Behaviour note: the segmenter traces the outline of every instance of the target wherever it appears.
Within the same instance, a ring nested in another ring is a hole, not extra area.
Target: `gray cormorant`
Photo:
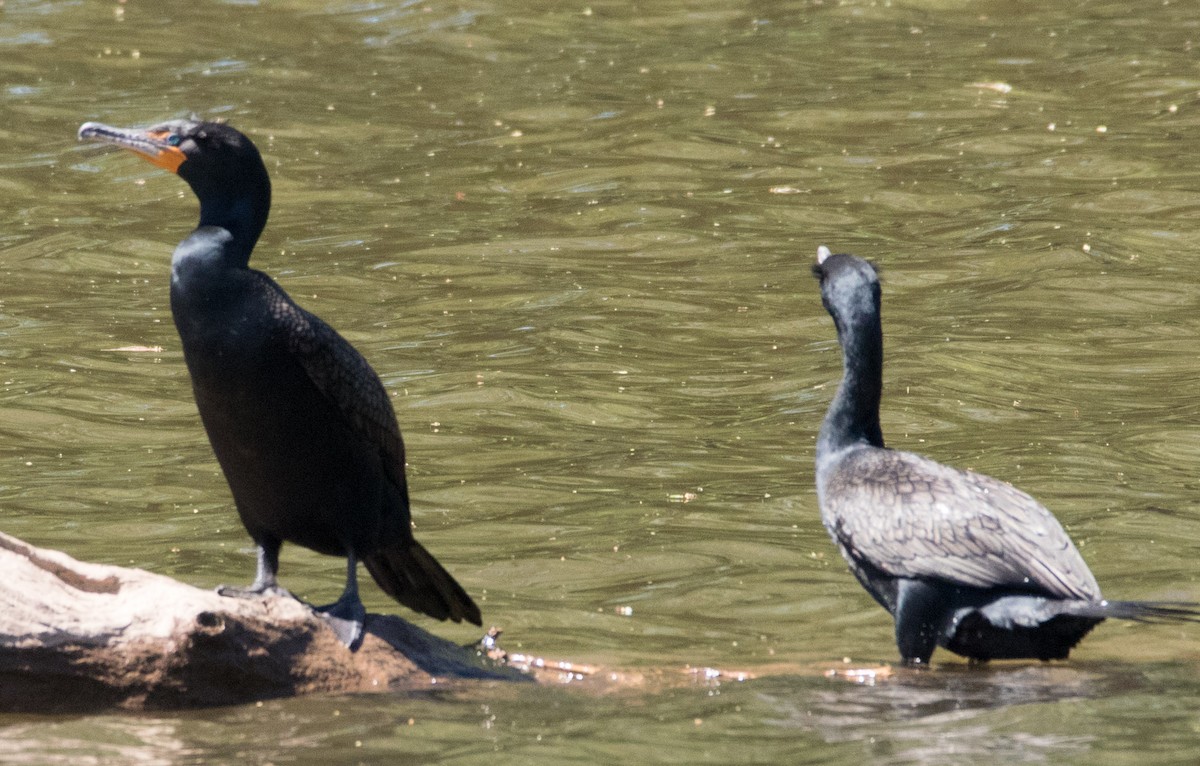
[[[880,426],[883,350],[880,310],[881,290],[875,267],[864,259],[820,248],[813,271],[820,283],[822,302],[834,321],[843,354],[844,376],[820,428],[816,449],[816,481],[822,521],[861,585],[894,617],[896,641],[904,664],[926,665],[937,645],[975,661],[995,659],[1062,659],[1095,625],[1110,617],[1144,621],[1196,621],[1200,614],[1191,603],[1105,601],[1089,568],[1056,518],[1032,497],[992,477],[945,466],[919,455],[885,448]]]
[[[199,412],[245,527],[257,546],[257,575],[249,589],[222,588],[227,595],[286,593],[276,582],[281,543],[295,543],[323,554],[347,557],[346,589],[337,602],[322,609],[348,646],[361,638],[365,613],[357,588],[357,562],[361,560],[381,588],[400,603],[432,617],[481,624],[481,612],[461,586],[412,536],[403,444],[389,396],[369,363],[327,323],[297,305],[272,278],[248,266],[253,248],[266,223],[270,205],[270,180],[258,150],[246,136],[226,124],[185,119],[167,122],[145,129],[123,129],[90,122],[81,126],[78,137],[118,145],[185,179],[200,201],[200,225],[174,249],[169,297]]]

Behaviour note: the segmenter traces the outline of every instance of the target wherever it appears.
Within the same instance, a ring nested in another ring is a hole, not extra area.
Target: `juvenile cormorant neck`
[[[856,444],[884,447],[879,415],[882,387],[882,371],[883,349],[879,314],[872,317],[862,317],[849,324],[838,323],[838,333],[843,352],[844,375],[820,429],[817,447],[818,455],[831,453]]]
[[[817,444],[817,461],[819,467],[825,458],[855,445],[884,447],[879,415],[882,387],[883,343],[881,324],[881,292],[876,272],[870,264],[848,256],[831,255],[822,247],[820,263],[813,270],[821,281],[822,302],[834,321],[843,355],[843,378],[828,410],[819,432]]]

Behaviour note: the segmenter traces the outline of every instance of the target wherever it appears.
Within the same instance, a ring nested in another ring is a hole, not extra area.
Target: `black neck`
[[[843,355],[844,375],[820,429],[817,446],[818,461],[823,456],[857,444],[884,447],[879,418],[882,384],[883,346],[879,312],[844,318],[836,322]]]
[[[236,181],[197,189],[193,186],[200,200],[200,227],[211,226],[227,230],[232,238],[225,248],[224,257],[228,265],[244,267],[248,265],[251,253],[266,224],[270,207],[271,189],[265,168],[260,166],[239,177]]]

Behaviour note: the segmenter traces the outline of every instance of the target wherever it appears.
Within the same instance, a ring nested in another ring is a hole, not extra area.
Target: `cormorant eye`
[[[183,139],[180,135],[176,134],[172,134],[167,137],[166,141],[169,145],[173,147],[177,147],[181,144]]]

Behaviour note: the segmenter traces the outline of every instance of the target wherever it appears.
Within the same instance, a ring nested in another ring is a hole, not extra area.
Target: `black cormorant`
[[[291,542],[324,554],[347,557],[346,588],[337,602],[322,609],[348,646],[358,643],[366,614],[357,590],[357,562],[361,560],[381,588],[400,603],[432,617],[481,624],[480,611],[460,585],[413,537],[405,472],[404,447],[389,396],[368,362],[326,322],[298,306],[270,276],[248,267],[251,252],[266,223],[270,204],[270,180],[258,150],[246,136],[226,124],[185,119],[167,122],[145,129],[122,129],[89,122],[80,127],[79,137],[118,145],[185,179],[200,200],[200,225],[174,249],[169,297],[199,412],[245,527],[258,547],[257,575],[248,589],[222,588],[227,595],[286,593],[276,582],[281,543]]]
[[[896,641],[904,664],[926,665],[937,645],[976,661],[1025,658],[1062,659],[1097,624],[1109,617],[1146,621],[1177,620],[1196,621],[1200,616],[1193,603],[1107,602],[1086,563],[1054,516],[1029,495],[991,477],[945,466],[917,454],[886,449],[880,426],[883,351],[880,310],[881,292],[876,269],[866,260],[820,247],[813,271],[820,283],[822,302],[834,321],[843,354],[844,376],[819,431],[816,450],[816,481],[822,521],[860,583],[894,617]]]

